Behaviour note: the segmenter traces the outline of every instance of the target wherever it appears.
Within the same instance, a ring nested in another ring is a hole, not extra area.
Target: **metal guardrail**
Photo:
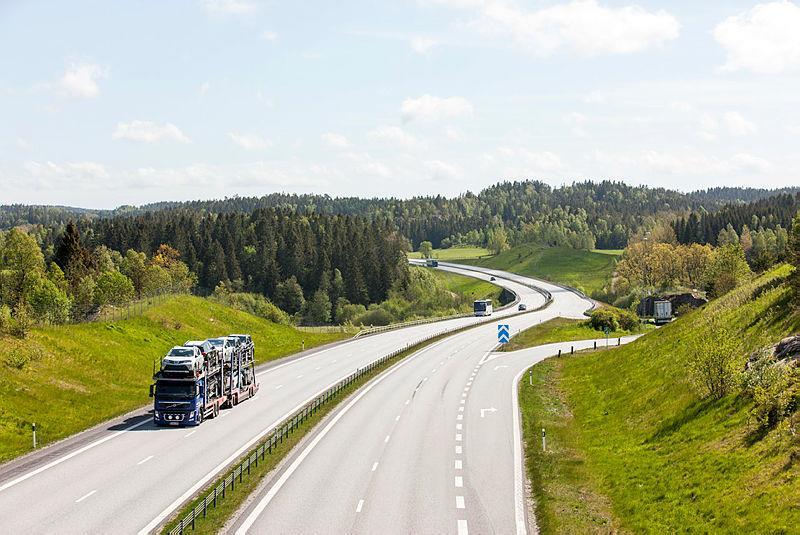
[[[338,396],[341,391],[363,376],[404,352],[429,340],[449,334],[493,322],[496,318],[489,317],[473,324],[459,326],[434,333],[383,356],[341,380],[317,396],[284,421],[263,441],[254,449],[220,482],[216,483],[197,505],[169,531],[169,535],[181,535],[188,530],[194,531],[197,519],[205,518],[209,507],[216,508],[219,500],[225,499],[228,492],[234,492],[237,478],[240,484],[245,475],[250,475],[251,467],[258,467],[259,460],[263,461],[266,455],[272,454],[274,448],[279,445],[304,422],[319,410],[322,406]],[[548,295],[544,304],[534,309],[520,313],[526,313],[545,309],[552,301],[552,297]]]

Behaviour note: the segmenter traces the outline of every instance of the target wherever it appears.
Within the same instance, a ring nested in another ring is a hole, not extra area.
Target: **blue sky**
[[[158,201],[262,194],[279,191],[368,196],[453,195],[507,179],[538,178],[554,185],[585,179],[615,179],[687,190],[720,185],[784,186],[800,184],[800,5],[790,1],[627,2],[623,1],[447,0],[288,2],[249,0],[191,0],[163,2],[59,2],[3,0],[0,6],[0,201],[105,207]]]

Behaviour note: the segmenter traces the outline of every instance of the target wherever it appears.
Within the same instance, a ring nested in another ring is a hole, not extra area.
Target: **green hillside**
[[[535,277],[579,288],[590,295],[594,292],[600,291],[610,282],[616,261],[617,255],[612,253],[581,250],[566,248],[545,248],[534,245],[522,245],[491,257],[479,259],[464,259],[458,261],[468,264],[504,270],[527,276]]]
[[[251,315],[194,296],[179,296],[146,310],[142,316],[123,321],[90,323],[34,329],[25,340],[7,337],[0,339],[0,461],[7,460],[30,450],[30,423],[37,422],[39,444],[51,442],[148,403],[148,386],[151,382],[153,362],[159,360],[171,346],[181,344],[188,340],[233,333],[251,333],[255,342],[257,362],[263,362],[299,351],[303,340],[307,349],[346,336],[338,333],[310,333],[275,324]]]
[[[491,299],[498,303],[502,288],[492,283],[471,277],[465,276],[450,272],[435,269],[431,271],[436,277],[449,291],[463,296],[469,300],[484,299]]]
[[[741,374],[749,352],[774,342],[800,328],[800,317],[789,302],[790,291],[784,281],[790,269],[784,265],[629,345],[620,348],[549,360],[534,367],[535,388],[522,381],[520,393],[526,442],[535,446],[527,450],[528,467],[537,503],[537,519],[543,533],[631,532],[638,533],[795,533],[800,522],[800,443],[796,430],[784,424],[760,429],[752,413],[753,401],[736,387],[720,400],[701,399],[688,371],[697,344],[709,340],[716,346],[732,341],[738,358],[733,371]],[[548,453],[541,453],[539,434],[543,426],[548,432]]]
[[[433,249],[432,256],[437,259],[444,261],[453,261],[491,256],[491,251],[482,247],[453,247],[445,249]],[[420,252],[416,251],[407,253],[408,258],[417,259],[423,258]]]

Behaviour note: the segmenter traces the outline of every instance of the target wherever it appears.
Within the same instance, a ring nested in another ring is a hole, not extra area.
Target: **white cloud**
[[[638,52],[677,38],[680,31],[680,25],[677,19],[665,10],[650,11],[635,5],[616,8],[600,6],[596,0],[578,0],[532,10],[526,9],[511,1],[503,0],[493,0],[480,3],[478,19],[470,25],[483,33],[512,40],[518,45],[544,57],[561,50],[567,50],[582,56],[594,56],[604,54],[621,54]],[[477,2],[454,2],[462,7],[466,4],[474,7]]]
[[[737,112],[728,112],[724,114],[724,120],[730,133],[737,136],[743,136],[757,132],[757,126]]]
[[[351,146],[351,144],[347,137],[341,134],[332,132],[327,132],[321,135],[322,140],[331,146],[338,148],[347,148]]]
[[[424,143],[398,126],[392,126],[384,125],[378,127],[367,134],[368,139],[381,142],[400,149],[412,150],[424,147]]]
[[[588,120],[586,116],[578,112],[572,112],[565,115],[562,119],[571,129],[574,134],[580,137],[589,137],[590,135],[585,127]]]
[[[390,176],[390,170],[385,164],[380,161],[375,159],[367,153],[361,153],[349,152],[345,154],[345,158],[353,164],[353,170],[356,174],[376,178],[377,177],[385,178]]]
[[[245,15],[254,13],[257,9],[257,4],[250,0],[202,0],[201,3],[207,12],[215,14]]]
[[[785,127],[788,133],[796,135],[800,135],[800,125],[789,125]]]
[[[451,126],[445,127],[445,136],[448,140],[457,142],[464,141],[465,137],[464,133],[460,130]]]
[[[491,152],[483,154],[480,159],[485,170],[503,178],[531,178],[551,174],[563,174],[565,167],[558,154],[548,151],[534,151],[521,147],[500,146]]]
[[[189,143],[190,139],[176,126],[171,123],[160,124],[149,121],[134,120],[128,123],[119,122],[112,136],[113,139],[120,139],[148,143],[154,143],[164,141],[174,141],[182,143]]]
[[[773,167],[771,163],[765,159],[760,157],[745,153],[735,154],[731,159],[731,163],[736,170],[743,172],[761,174],[769,172]]]
[[[431,179],[437,181],[445,181],[458,179],[461,175],[461,173],[459,169],[453,165],[439,160],[434,160],[426,163],[426,166],[431,174]]]
[[[412,121],[416,120],[432,122],[442,119],[452,119],[462,117],[468,117],[472,116],[474,109],[471,103],[465,98],[456,96],[446,98],[442,98],[425,94],[418,98],[408,98],[404,100],[401,106],[401,115],[404,121]]]
[[[59,80],[58,85],[62,93],[70,97],[89,98],[96,97],[99,93],[98,79],[107,77],[106,70],[97,65],[88,63],[72,64]]]
[[[16,144],[19,149],[24,150],[30,150],[32,147],[31,143],[27,140],[23,138],[18,136],[17,138],[16,136]]]
[[[412,36],[409,41],[409,43],[413,51],[420,54],[426,54],[433,48],[438,45],[438,41],[430,37],[426,36]]]
[[[784,0],[769,3],[759,4],[749,10],[728,18],[715,27],[713,34],[716,40],[726,50],[727,60],[721,69],[725,71],[749,70],[757,73],[777,74],[800,67],[800,5]]]
[[[110,175],[103,164],[90,161],[55,163],[50,161],[42,162],[31,161],[24,164],[24,168],[28,175],[25,181],[27,186],[39,189],[45,189],[62,186],[81,187],[90,187],[95,186],[109,179]]]
[[[260,150],[265,150],[272,147],[272,142],[258,135],[245,133],[229,132],[228,137],[236,144],[246,150],[251,150],[255,151]]]
[[[203,97],[207,94],[210,88],[210,82],[206,81],[205,81],[200,85],[199,92],[200,96]]]
[[[271,41],[275,41],[278,39],[278,35],[275,31],[266,30],[261,33],[261,38],[264,40]]]
[[[767,159],[747,153],[738,153],[728,158],[723,158],[696,152],[675,153],[650,150],[633,155],[613,155],[597,150],[592,155],[593,161],[603,166],[600,174],[609,174],[609,167],[621,169],[623,173],[631,173],[634,169],[646,173],[653,173],[685,177],[694,177],[699,176],[705,179],[712,177],[729,177],[767,173],[774,167]]]

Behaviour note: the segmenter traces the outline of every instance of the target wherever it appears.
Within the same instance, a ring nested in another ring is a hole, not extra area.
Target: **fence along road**
[[[39,453],[41,461],[36,468],[25,472],[11,471],[0,477],[0,516],[3,520],[3,531],[10,533],[134,533],[152,531],[193,495],[279,423],[319,393],[356,370],[398,349],[441,332],[478,323],[482,318],[469,317],[410,327],[373,335],[322,350],[259,372],[260,394],[230,411],[223,411],[220,418],[208,420],[196,428],[156,428],[150,421],[113,425],[95,437],[93,441],[66,455],[54,455],[46,449]],[[518,283],[498,279],[497,283],[517,293],[530,308],[543,305],[544,295]],[[452,268],[456,272],[488,280],[488,275]],[[515,309],[508,309],[495,315],[515,314]]]
[[[497,321],[447,338],[412,355],[379,376],[347,403],[293,454],[285,466],[240,515],[234,527],[236,533],[453,533],[525,533],[527,529],[519,436],[515,436],[514,409],[511,401],[512,379],[533,358],[498,356],[490,351],[497,346]],[[552,293],[553,303],[543,310],[504,319],[513,333],[556,316],[579,318],[593,304],[581,296],[557,285],[516,277],[523,284],[540,286]],[[542,351],[551,354],[557,350],[552,347]],[[507,274],[492,271],[499,277]]]

